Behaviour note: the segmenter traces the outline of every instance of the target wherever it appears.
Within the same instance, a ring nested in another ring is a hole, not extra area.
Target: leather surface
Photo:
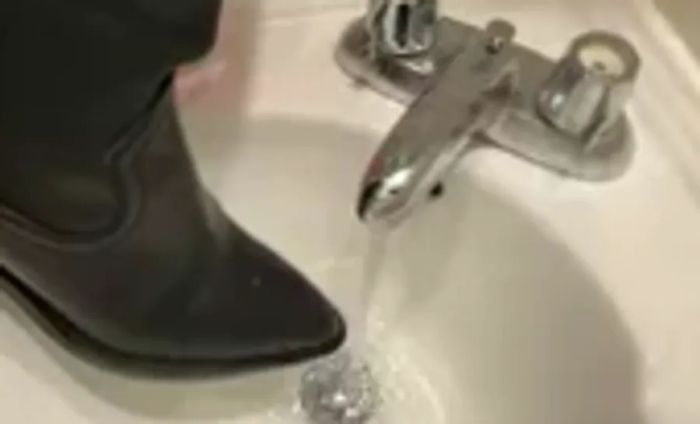
[[[0,264],[67,320],[102,345],[128,356],[187,361],[189,366],[212,361],[251,365],[258,358],[310,357],[336,348],[345,336],[342,318],[318,291],[289,264],[233,224],[200,185],[182,138],[170,90],[173,64],[204,54],[213,40],[218,1],[203,0],[188,24],[186,7],[174,14],[159,9],[157,1],[94,1],[84,9],[81,0],[23,0],[25,6],[14,10],[16,21],[4,23],[0,60],[11,65],[0,70]],[[141,23],[143,18],[154,24],[154,36]],[[144,40],[126,30],[131,21]],[[42,12],[35,22],[28,22],[31,12]],[[132,2],[150,6],[132,9],[126,6]],[[112,18],[116,26],[102,25]],[[177,42],[183,37],[193,44]],[[171,30],[179,35],[168,39]]]

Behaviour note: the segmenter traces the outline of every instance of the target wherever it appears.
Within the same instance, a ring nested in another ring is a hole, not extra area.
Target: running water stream
[[[363,262],[360,283],[346,299],[340,299],[349,327],[349,340],[347,346],[337,354],[314,363],[303,373],[299,390],[300,406],[309,424],[366,424],[372,422],[382,404],[382,394],[374,371],[370,363],[372,344],[369,329],[370,304],[378,284],[386,256],[388,237],[387,231],[378,229],[372,232]]]

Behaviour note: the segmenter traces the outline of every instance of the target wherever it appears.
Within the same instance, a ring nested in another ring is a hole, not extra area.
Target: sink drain
[[[367,424],[375,415],[381,403],[381,398],[377,382],[367,362],[356,358],[348,352],[343,352],[312,365],[303,375],[299,394],[302,408],[311,424]]]

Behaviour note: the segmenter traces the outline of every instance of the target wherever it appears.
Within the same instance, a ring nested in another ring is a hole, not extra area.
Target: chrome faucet
[[[442,180],[459,159],[467,152],[474,135],[493,125],[505,111],[507,100],[514,87],[516,73],[515,62],[509,50],[514,31],[510,25],[502,22],[496,22],[491,24],[473,49],[466,49],[459,53],[440,78],[436,79],[411,106],[391,132],[377,154],[365,177],[358,213],[364,219],[398,222],[411,210],[416,201],[423,200],[438,182]],[[458,92],[455,87],[463,87]]]
[[[528,48],[514,43],[515,26],[500,19],[481,29],[447,18],[438,19],[437,0],[371,0],[365,17],[353,23],[343,36],[336,55],[339,64],[346,73],[384,95],[408,105],[408,110],[391,131],[369,166],[362,183],[357,212],[364,221],[398,224],[422,203],[473,146],[488,144],[510,151],[527,160],[568,176],[595,181],[608,180],[619,176],[629,166],[632,149],[631,132],[623,112],[640,68],[640,61],[634,48],[621,37],[603,32],[592,32],[576,39],[562,60],[555,62]]]

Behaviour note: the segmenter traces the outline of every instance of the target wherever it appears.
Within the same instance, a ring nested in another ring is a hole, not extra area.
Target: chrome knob
[[[370,5],[366,20],[375,53],[379,55],[400,56],[414,56],[428,53],[435,43],[436,38],[438,7],[438,0],[370,0]]]
[[[559,130],[586,141],[591,141],[611,128],[621,117],[629,99],[640,68],[640,59],[634,47],[626,40],[616,35],[603,32],[592,32],[577,38],[572,44],[565,56],[558,64],[540,92],[539,101],[539,112],[546,121]]]

